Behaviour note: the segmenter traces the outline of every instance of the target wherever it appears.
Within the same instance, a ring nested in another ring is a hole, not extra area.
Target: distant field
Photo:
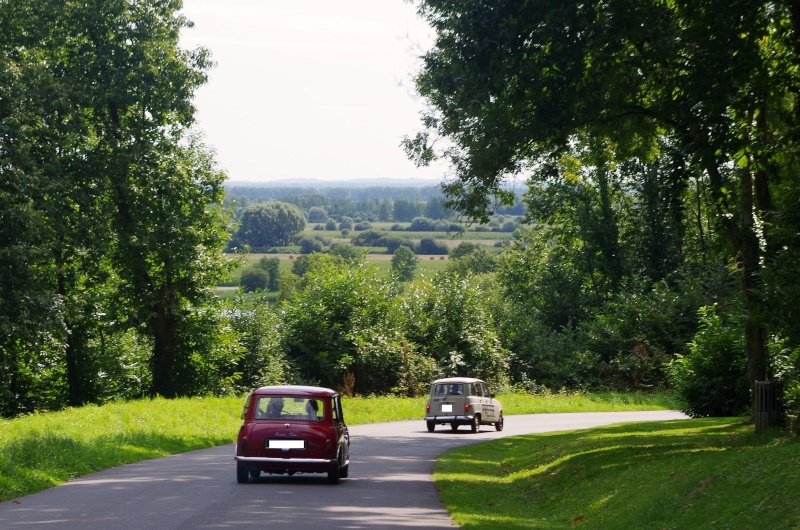
[[[467,241],[471,243],[492,246],[499,242],[511,240],[514,233],[506,232],[463,232],[459,233],[449,232],[422,232],[399,230],[401,231],[391,231],[387,228],[379,227],[373,224],[373,230],[380,230],[385,232],[390,236],[417,241],[423,238],[430,238],[444,242],[450,247],[456,247],[461,243]],[[311,237],[320,236],[328,239],[336,243],[349,243],[352,238],[358,235],[361,231],[351,230],[345,237],[340,230],[324,230],[314,229],[314,225],[308,225],[301,235]]]
[[[498,245],[510,241],[514,234],[509,232],[467,231],[458,233],[452,232],[413,232],[402,230],[389,230],[399,224],[392,222],[384,223],[371,223],[373,230],[385,231],[388,235],[417,243],[424,238],[432,238],[452,249],[464,242],[485,246],[500,252]],[[255,253],[244,256],[245,265],[232,271],[230,281],[224,285],[238,285],[243,268],[254,265],[263,257],[280,259],[279,269],[281,273],[291,270],[294,260],[303,255],[298,252],[285,252],[272,254]],[[321,224],[308,224],[300,236],[325,238],[324,245],[338,244],[350,244],[353,237],[357,236],[361,231],[350,230],[345,236],[340,230],[326,230],[314,229]],[[415,279],[425,276],[430,276],[445,269],[449,260],[448,255],[419,255]],[[385,247],[368,247],[366,260],[387,273],[391,270],[391,256]],[[220,294],[232,291],[233,287],[220,288]],[[235,255],[231,254],[230,258],[235,259]]]
[[[430,276],[445,269],[449,261],[449,257],[445,255],[440,255],[430,256],[424,255],[418,257],[418,266],[416,271],[415,278],[418,279],[424,276]],[[291,254],[287,253],[281,254],[275,254],[256,253],[245,256],[245,260],[246,266],[252,266],[258,263],[261,258],[277,258],[280,260],[279,265],[279,270],[281,273],[292,270],[293,261],[302,254]],[[392,255],[388,254],[368,254],[366,258],[368,262],[373,264],[382,271],[386,272],[390,271]],[[238,284],[243,267],[240,267],[231,272],[231,279],[234,283]],[[229,288],[220,288],[224,290],[232,290]],[[234,255],[230,255],[231,259],[234,259]]]

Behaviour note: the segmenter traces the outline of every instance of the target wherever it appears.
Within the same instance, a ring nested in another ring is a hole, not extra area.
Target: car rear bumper
[[[282,458],[260,457],[252,457],[238,456],[233,457],[239,462],[261,464],[279,464],[279,467],[296,464],[303,465],[314,465],[322,467],[327,466],[332,466],[337,463],[337,460],[304,458]]]
[[[474,417],[471,415],[455,415],[445,416],[439,415],[441,416],[426,416],[425,421],[437,423],[468,423],[472,422]]]

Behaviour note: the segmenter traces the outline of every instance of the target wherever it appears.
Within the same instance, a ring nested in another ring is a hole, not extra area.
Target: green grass
[[[507,438],[453,450],[440,456],[433,475],[444,505],[461,529],[553,529],[566,528],[623,529],[800,528],[800,442],[783,437],[779,432],[756,434],[753,426],[738,418],[621,424],[582,431],[541,434]]]

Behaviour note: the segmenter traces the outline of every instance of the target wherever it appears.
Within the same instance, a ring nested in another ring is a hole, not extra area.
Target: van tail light
[[[465,403],[464,408],[465,412],[469,411],[470,407],[470,404],[469,403]]]
[[[428,412],[429,413],[431,408],[430,404],[426,404],[426,412]]]

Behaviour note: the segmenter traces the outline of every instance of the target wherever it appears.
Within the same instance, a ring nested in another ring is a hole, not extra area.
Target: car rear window
[[[313,398],[290,396],[263,396],[258,399],[255,410],[255,419],[266,420],[322,421],[324,413],[324,407],[321,398]]]
[[[464,385],[459,383],[460,384],[436,384],[434,387],[434,395],[440,396],[449,395],[464,395]]]

